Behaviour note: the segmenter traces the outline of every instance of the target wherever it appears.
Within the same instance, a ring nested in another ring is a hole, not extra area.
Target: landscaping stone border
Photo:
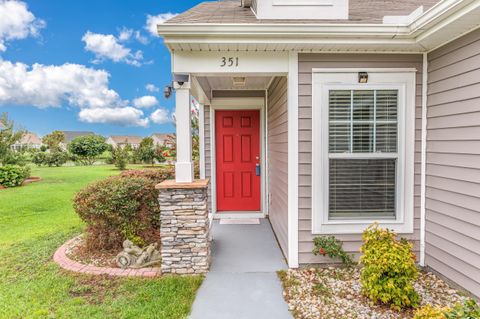
[[[60,247],[58,248],[53,257],[53,260],[62,268],[66,270],[78,273],[93,275],[106,275],[122,277],[142,277],[151,278],[155,277],[160,276],[161,272],[160,268],[152,268],[130,269],[126,269],[107,267],[101,267],[90,265],[86,265],[70,259],[66,254],[67,249],[70,245],[76,238],[72,238]]]

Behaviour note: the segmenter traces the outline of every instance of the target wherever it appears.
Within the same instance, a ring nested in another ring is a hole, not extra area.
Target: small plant
[[[124,147],[118,146],[114,148],[113,148],[111,152],[112,156],[112,163],[120,170],[125,170],[130,158],[129,150]]]
[[[415,264],[415,255],[413,252],[413,244],[405,240],[397,240],[394,232],[387,229],[382,229],[377,224],[373,224],[366,229],[363,234],[363,244],[360,251],[364,254],[359,260],[363,265],[360,279],[362,286],[362,293],[375,302],[381,302],[390,305],[392,309],[399,310],[405,307],[418,307],[420,298],[413,288],[413,283],[418,276],[418,270]]]
[[[433,307],[431,305],[427,305],[415,311],[414,317],[411,319],[446,319],[445,313],[451,309],[447,308]]]
[[[333,236],[322,236],[314,238],[314,247],[313,254],[327,256],[333,259],[340,258],[343,264],[347,266],[352,266],[354,262],[352,255],[347,254],[343,249],[343,245],[341,241],[337,239]]]
[[[463,303],[465,304],[459,304],[450,310],[446,312],[445,313],[445,318],[448,319],[479,319],[480,317],[480,307],[476,302],[475,300],[471,299],[468,300]]]
[[[30,175],[30,168],[25,166],[25,167],[16,166],[10,165],[0,166],[0,185],[8,188],[13,187],[20,186]]]

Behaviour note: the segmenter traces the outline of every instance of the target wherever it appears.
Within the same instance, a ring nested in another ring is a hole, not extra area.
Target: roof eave
[[[478,26],[480,19],[474,19],[480,13],[480,0],[442,0],[408,25],[396,24],[325,23],[311,24],[290,23],[286,24],[273,23],[269,24],[260,23],[252,24],[162,24],[157,26],[159,35],[164,37],[166,45],[172,50],[174,44],[188,43],[198,45],[201,51],[201,45],[210,44],[225,45],[229,43],[245,44],[258,42],[276,44],[304,44],[307,50],[309,45],[329,45],[348,44],[353,45],[360,49],[368,49],[368,44],[383,45],[391,45],[393,49],[398,46],[407,51],[426,52],[459,35]],[[469,20],[469,24],[456,29],[459,34],[444,31],[448,25],[469,14],[473,14],[474,18]]]

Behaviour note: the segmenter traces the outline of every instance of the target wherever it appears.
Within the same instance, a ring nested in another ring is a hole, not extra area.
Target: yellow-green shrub
[[[427,305],[417,310],[416,311],[413,318],[411,319],[446,319],[445,312],[449,311],[450,309],[446,307],[445,308],[433,307],[431,305]]]
[[[362,255],[360,261],[363,265],[361,272],[361,276],[362,292],[374,302],[381,302],[386,304],[390,304],[392,309],[400,310],[405,307],[417,307],[419,304],[419,296],[415,291],[412,284],[419,274],[415,264],[415,256],[412,250],[414,245],[405,240],[397,240],[394,232],[389,230],[380,228],[376,223],[367,228],[363,234],[363,244],[361,248]]]

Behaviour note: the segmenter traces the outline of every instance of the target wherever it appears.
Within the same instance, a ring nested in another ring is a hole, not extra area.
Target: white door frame
[[[265,139],[266,135],[265,128],[265,98],[238,98],[215,98],[211,100],[210,111],[210,124],[211,132],[210,134],[211,144],[211,210],[214,218],[263,218],[268,214],[267,195],[267,176],[268,172],[266,171],[267,155],[265,151],[266,142]],[[242,213],[236,212],[217,214],[216,201],[216,135],[215,118],[217,110],[259,110],[260,114],[260,138],[261,174],[261,208],[260,212]]]

